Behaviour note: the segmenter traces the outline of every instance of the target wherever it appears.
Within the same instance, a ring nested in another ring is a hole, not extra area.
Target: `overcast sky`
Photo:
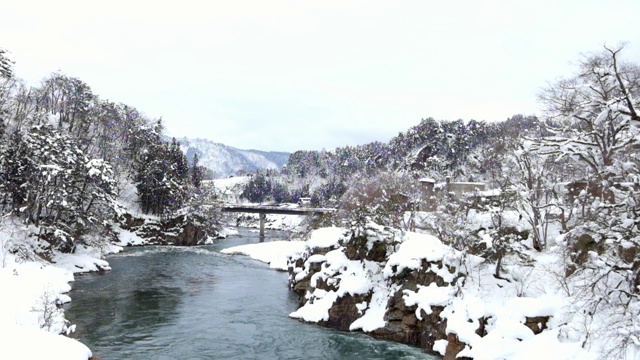
[[[594,1],[586,0],[540,1],[375,1],[231,0],[227,1],[57,0],[0,0],[0,47],[7,49],[17,75],[33,85],[56,70],[81,79],[100,97],[134,106],[151,117],[163,117],[168,135],[205,138],[243,149],[278,150],[319,149],[387,140],[426,118],[501,121],[517,113],[531,114],[538,113],[537,94],[549,81],[572,74],[580,53],[600,50],[603,43],[614,46],[628,41],[624,57],[640,64],[640,0]]]

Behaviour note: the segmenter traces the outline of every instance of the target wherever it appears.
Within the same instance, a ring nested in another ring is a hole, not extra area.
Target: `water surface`
[[[269,269],[267,265],[243,256],[220,255],[219,250],[227,247],[260,241],[256,232],[241,228],[241,236],[219,241],[214,245],[195,247],[158,247],[128,248],[122,253],[108,258],[113,270],[104,274],[88,274],[76,277],[71,296],[73,300],[66,310],[66,315],[77,327],[75,337],[87,345],[103,360],[114,359],[434,359],[417,348],[390,342],[376,340],[359,333],[345,333],[297,321],[287,316],[297,308],[297,297],[287,288],[287,274]],[[268,231],[266,241],[284,239],[287,233]]]

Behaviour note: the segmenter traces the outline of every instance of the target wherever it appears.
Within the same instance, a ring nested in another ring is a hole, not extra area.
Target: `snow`
[[[300,227],[305,217],[304,215],[292,215],[270,214],[266,214],[265,221],[265,228],[272,230],[285,230],[290,231]],[[244,213],[238,218],[242,220],[236,223],[239,225],[237,226],[259,228],[259,214],[249,213]],[[284,206],[295,208],[300,206],[297,204],[289,204]],[[249,205],[254,205],[258,206],[260,204],[246,204]]]
[[[307,242],[308,248],[328,248],[333,247],[338,245],[339,240],[343,237],[347,230],[343,228],[337,227],[326,227],[328,228],[323,228],[313,231],[310,238]]]
[[[144,245],[148,242],[136,234],[136,233],[117,227],[115,230],[118,234],[119,243],[117,244],[120,246],[137,246]]]
[[[387,306],[388,299],[393,292],[395,292],[395,288],[391,288],[378,285],[374,287],[371,300],[367,308],[361,309],[361,312],[366,310],[363,316],[357,319],[351,324],[349,329],[350,331],[361,330],[365,332],[370,332],[385,326],[386,324],[384,317]]]
[[[437,261],[442,260],[451,249],[443,244],[440,240],[433,236],[425,234],[420,234],[411,232],[407,232],[405,238],[398,251],[392,254],[389,258],[384,269],[384,275],[388,278],[395,274],[400,273],[406,268],[413,269],[420,267],[423,258],[428,261]]]
[[[0,337],[2,341],[0,348],[0,359],[79,359],[86,360],[93,355],[88,348],[76,340],[58,334],[70,332],[74,327],[68,325],[64,319],[63,312],[57,305],[71,300],[66,294],[71,288],[68,283],[73,281],[73,273],[66,269],[33,261],[18,263],[13,258],[4,262],[4,267],[0,268],[0,286],[3,294],[0,298]],[[87,266],[92,262],[88,257],[82,256],[78,262]],[[5,253],[1,255],[6,261],[9,254]],[[73,261],[69,261],[64,265],[70,265]]]
[[[434,283],[432,283],[427,286],[418,285],[418,291],[416,292],[409,290],[404,290],[403,298],[406,305],[409,306],[418,305],[416,311],[416,316],[418,320],[422,320],[421,310],[424,310],[428,315],[432,313],[431,306],[442,306],[448,304],[453,294],[453,288],[449,286],[439,287]]]
[[[258,169],[280,169],[283,164],[288,160],[288,153],[269,152],[265,152],[253,150],[243,150],[234,148],[230,146],[199,138],[194,139],[183,138],[179,140],[181,144],[181,148],[185,154],[189,151],[199,153],[199,163],[213,171],[214,175],[218,177],[228,177],[236,174],[240,171],[249,172]]]
[[[228,248],[222,250],[221,253],[231,255],[235,254],[246,255],[256,260],[269,264],[272,269],[283,270],[283,271],[287,270],[287,260],[289,256],[302,253],[305,248],[305,243],[300,241],[273,241],[269,242],[242,245]]]
[[[0,345],[0,358],[5,359],[35,359],[58,360],[88,360],[92,355],[90,349],[81,343],[65,336],[44,332],[36,328],[28,326],[9,325],[0,327],[0,338],[2,338],[2,345]]]
[[[128,209],[128,212],[137,217],[141,216],[142,212],[139,205],[136,186],[130,181],[124,179],[124,183],[120,184],[121,189],[118,195],[117,203],[124,207],[124,208]]]
[[[122,251],[122,247],[115,245],[106,244],[103,248],[100,249],[88,247],[83,245],[76,246],[76,251],[72,254],[67,254],[55,252],[52,259],[56,267],[64,269],[72,273],[77,273],[101,271],[105,271],[112,270],[108,262],[100,259],[103,254],[110,254]]]
[[[332,250],[323,255],[315,254],[307,257],[302,268],[294,268],[295,280],[308,276],[312,266],[315,274],[310,279],[311,291],[307,292],[305,305],[291,313],[290,317],[310,322],[328,321],[329,311],[338,298],[349,295],[371,294],[370,300],[356,304],[360,317],[348,326],[351,331],[371,332],[386,325],[385,314],[389,299],[398,291],[399,286],[390,280],[405,269],[419,269],[425,261],[432,263],[427,269],[439,275],[447,284],[440,286],[436,284],[418,285],[416,291],[405,289],[402,295],[406,306],[416,306],[415,317],[420,320],[424,314],[431,314],[434,306],[442,307],[441,317],[447,321],[447,333],[454,334],[468,346],[458,355],[488,360],[536,358],[571,359],[593,359],[598,357],[582,348],[580,336],[567,337],[566,323],[572,321],[566,312],[568,299],[553,282],[552,269],[561,265],[562,258],[553,252],[529,254],[541,265],[534,269],[505,258],[506,275],[513,279],[509,282],[493,277],[494,265],[484,263],[483,259],[451,249],[434,236],[406,231],[396,238],[399,244],[384,263],[376,263],[365,260],[353,261],[346,257],[340,240],[344,240],[346,230],[338,228],[325,228],[313,231],[307,242],[307,249],[319,248]],[[550,316],[546,329],[537,335],[524,323],[528,318]],[[373,227],[366,231],[369,239],[378,238],[386,229]],[[472,214],[469,219],[475,224],[488,222],[485,214]],[[445,354],[447,340],[438,340],[433,350]],[[457,273],[450,271],[451,266],[467,274],[463,283],[457,280]],[[487,335],[481,336],[475,333],[481,325],[479,319],[486,319],[485,330]],[[320,281],[332,285],[331,291],[312,287]],[[517,226],[518,218],[513,214],[507,214],[506,221]]]
[[[514,339],[507,339],[502,336],[491,334],[484,337],[482,342],[473,348],[474,360],[513,359],[529,359],[533,358],[540,359],[586,360],[594,359],[598,358],[593,354],[589,354],[581,348],[579,343],[563,343],[558,341],[558,330],[548,330],[538,335],[529,337],[528,339],[521,341]]]
[[[232,177],[212,180],[211,181],[214,185],[216,189],[225,190],[230,190],[239,185],[243,185],[247,183],[251,178],[247,176],[240,176],[236,177]],[[206,180],[202,182],[210,182]]]
[[[51,264],[29,254],[29,249],[38,248],[38,241],[28,235],[37,231],[34,226],[27,227],[6,216],[0,225],[0,294],[0,359],[43,359],[54,360],[71,359],[86,360],[92,356],[90,349],[78,341],[61,334],[68,335],[76,328],[65,319],[61,305],[72,300],[67,294],[71,289],[70,283],[74,281],[74,273],[104,270],[110,270],[109,264],[101,258],[103,254],[119,251],[123,248],[106,244],[98,248],[77,245],[75,254],[65,254],[53,252]],[[17,248],[20,256],[13,254]]]
[[[448,285],[418,285],[416,291],[404,290],[402,295],[407,306],[416,306],[416,318],[421,319],[423,311],[430,315],[433,306],[445,307],[440,316],[447,321],[447,332],[457,335],[467,346],[458,356],[471,356],[477,360],[517,359],[523,358],[594,359],[598,357],[581,348],[581,334],[569,335],[564,324],[571,321],[566,312],[567,298],[554,288],[549,274],[512,265],[505,258],[505,266],[513,281],[507,282],[492,277],[493,268],[468,255],[464,257],[432,235],[405,232],[398,238],[399,244],[384,263],[348,259],[341,244],[348,232],[344,228],[328,227],[313,231],[307,241],[274,241],[237,246],[221,250],[225,254],[241,254],[266,263],[273,269],[286,270],[288,258],[301,258],[306,251],[317,248],[330,249],[326,254],[309,255],[296,278],[306,277],[312,266],[322,265],[311,279],[311,285],[321,280],[333,285],[334,290],[315,289],[307,295],[307,303],[288,316],[310,322],[327,321],[331,307],[339,297],[371,294],[370,300],[356,304],[360,315],[348,328],[352,331],[371,332],[386,325],[385,316],[388,300],[399,288],[388,280],[403,270],[420,268],[424,260],[433,264],[428,269],[442,277]],[[55,266],[34,261],[19,263],[6,249],[10,239],[7,233],[0,236],[0,281],[3,295],[0,299],[0,336],[3,340],[0,350],[0,358],[86,359],[92,354],[88,348],[75,340],[59,334],[69,332],[72,328],[53,304],[71,301],[68,295],[74,272],[109,270],[109,264],[99,258],[102,251],[119,251],[119,246],[100,250],[78,245],[76,254],[54,254]],[[547,329],[536,336],[524,323],[527,317],[552,316]],[[444,265],[459,264],[465,260],[468,273],[464,285],[455,283],[455,277],[446,266],[435,266],[437,262]],[[546,268],[554,267],[562,259],[552,252],[536,255],[536,261]],[[120,230],[121,245],[140,243],[140,239],[128,231]],[[379,239],[385,229],[381,227],[366,229],[369,239]],[[476,334],[481,317],[487,319],[485,337]],[[434,350],[444,354],[447,340],[437,340]],[[44,311],[55,311],[52,320],[44,324]],[[479,214],[471,221],[482,224],[484,215]],[[13,236],[22,236],[12,231]]]
[[[434,343],[433,350],[436,352],[440,353],[441,355],[445,355],[448,342],[447,340],[436,340]]]
[[[326,254],[326,264],[329,266],[324,268],[322,272],[314,275],[320,277],[333,273],[339,281],[337,293],[340,297],[350,294],[352,295],[365,294],[372,288],[372,280],[366,275],[369,271],[374,272],[377,264],[373,262],[350,261],[343,252],[339,250],[335,250]],[[312,276],[312,284],[314,279]]]
[[[328,311],[337,299],[349,295],[354,296],[372,293],[370,303],[361,303],[357,306],[363,316],[350,324],[350,331],[360,330],[368,332],[382,327],[386,324],[384,316],[389,295],[391,290],[385,286],[381,266],[376,262],[364,260],[358,261],[348,259],[339,244],[345,236],[346,230],[338,227],[329,227],[318,229],[313,231],[306,245],[306,249],[321,248],[335,248],[324,255],[315,254],[307,258],[303,270],[296,275],[296,279],[300,279],[308,275],[309,267],[324,260],[321,270],[313,275],[311,279],[311,285],[323,280],[335,286],[336,290],[327,291],[320,289],[316,289],[311,293],[305,305],[288,316],[296,318],[309,322],[316,322],[328,319]]]
[[[502,193],[503,192],[499,189],[489,189],[491,190],[486,190],[478,191],[478,196],[483,197],[496,197],[501,195]]]
[[[225,238],[231,236],[239,235],[239,230],[238,232],[237,228],[223,227],[220,231],[219,235],[220,237]]]
[[[329,310],[336,300],[337,300],[338,296],[335,291],[327,291],[320,289],[315,289],[311,295],[311,298],[315,300],[311,303],[309,302],[288,316],[304,320],[308,322],[312,322],[327,321],[329,317]]]

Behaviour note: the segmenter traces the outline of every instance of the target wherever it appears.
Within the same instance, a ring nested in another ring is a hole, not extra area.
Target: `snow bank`
[[[220,231],[219,236],[225,238],[229,236],[235,236],[239,235],[239,232],[237,228],[223,227]]]
[[[328,320],[330,309],[338,298],[348,295],[363,295],[368,293],[374,288],[374,284],[382,280],[380,265],[375,262],[365,260],[361,261],[349,260],[342,251],[339,249],[328,252],[325,257],[325,261],[320,271],[314,274],[311,279],[312,284],[323,281],[333,285],[337,289],[329,291],[321,289],[315,289],[308,297],[306,304],[288,316],[310,322],[317,322],[321,320]],[[361,328],[374,329],[384,325],[384,321],[378,316],[374,316],[373,311],[371,315],[357,323],[351,325],[354,330]],[[370,305],[383,315],[385,310],[381,311],[380,307],[386,307],[386,303],[379,294],[375,302],[371,300],[371,304],[363,304],[361,308],[366,309]]]
[[[72,254],[54,253],[53,261],[57,267],[65,269],[72,273],[79,273],[112,270],[108,262],[100,259],[102,255],[100,250],[86,247],[79,244],[76,248],[76,252]],[[115,253],[121,251],[123,248],[116,246],[109,247],[107,253]]]
[[[272,230],[283,230],[292,231],[300,227],[306,216],[300,215],[292,215],[270,214],[266,214],[265,221],[265,228]],[[259,228],[259,214],[244,213],[238,216],[238,221],[236,221],[236,225],[244,227]],[[296,207],[298,205],[292,204]]]
[[[69,283],[74,280],[74,273],[103,270],[110,270],[109,264],[99,258],[105,253],[121,251],[121,247],[105,244],[99,249],[78,245],[75,254],[54,253],[52,257],[53,264],[45,262],[33,254],[33,250],[39,246],[38,241],[28,235],[35,232],[34,227],[25,227],[19,223],[14,223],[8,218],[1,225],[0,242],[0,359],[71,359],[86,360],[92,356],[90,349],[76,340],[59,334],[68,334],[75,329],[65,318],[62,304],[72,300],[67,294],[71,289]]]
[[[377,329],[383,328],[386,324],[384,317],[386,312],[388,299],[395,292],[396,288],[394,287],[381,286],[380,284],[375,284],[373,288],[373,292],[371,300],[367,305],[366,301],[361,307],[360,312],[364,312],[364,315],[356,320],[351,324],[349,329],[350,331],[361,330],[364,332],[371,332]]]
[[[204,183],[212,182],[216,189],[223,190],[230,190],[239,185],[244,185],[250,181],[251,177],[245,176],[237,176],[235,177],[223,178],[219,179],[209,180],[203,180],[203,184]]]
[[[389,257],[384,270],[385,277],[390,277],[396,273],[400,273],[405,269],[416,269],[420,267],[423,259],[431,262],[443,260],[446,254],[453,251],[450,247],[444,245],[440,240],[433,236],[422,234],[407,232],[403,238],[399,249]]]
[[[5,325],[0,328],[0,337],[2,340],[2,345],[0,345],[0,358],[5,359],[36,359],[59,360],[88,360],[92,355],[90,349],[83,344],[75,340],[62,335],[45,332],[33,327],[12,325]]]
[[[337,246],[340,239],[342,239],[347,230],[343,228],[337,227],[329,227],[325,228],[318,229],[312,232],[310,237],[307,243],[308,248],[329,248],[333,246]]]
[[[64,318],[64,314],[60,305],[71,300],[66,294],[71,288],[68,283],[73,281],[73,273],[66,269],[34,262],[26,262],[9,266],[4,268],[0,268],[0,287],[2,291],[0,298],[0,338],[3,342],[0,346],[0,359],[78,359],[87,360],[91,355],[91,351],[84,345],[77,341],[58,334],[63,333],[68,333],[74,329]],[[89,260],[83,257],[80,263],[89,264]]]
[[[205,180],[201,183],[205,184],[213,184],[217,194],[221,201],[235,203],[240,201],[240,194],[241,194],[245,184],[248,183],[251,178],[247,176],[240,176],[234,177],[220,179],[210,180]]]
[[[287,269],[287,261],[289,256],[300,254],[305,250],[305,243],[300,241],[272,241],[268,242],[242,245],[228,248],[222,250],[221,253],[226,254],[235,254],[246,255],[256,260],[264,262],[269,264],[271,268],[286,271]]]
[[[123,246],[138,246],[145,245],[149,242],[135,233],[131,231],[126,230],[119,227],[116,227],[115,231],[117,232],[119,241],[116,245]]]
[[[504,265],[512,280],[507,281],[493,277],[494,264],[485,264],[482,258],[456,251],[430,235],[408,232],[396,232],[393,237],[392,252],[387,254],[387,260],[379,263],[363,260],[349,260],[345,254],[349,238],[345,229],[325,228],[314,231],[307,243],[307,249],[332,249],[325,254],[308,251],[303,267],[294,269],[293,280],[297,282],[310,278],[310,288],[305,294],[304,304],[289,316],[309,322],[332,321],[328,314],[339,298],[348,295],[368,294],[362,302],[355,304],[360,316],[350,324],[349,330],[372,332],[388,325],[385,319],[388,311],[398,311],[388,308],[389,300],[400,290],[405,307],[415,306],[415,319],[422,322],[424,314],[432,314],[434,307],[442,308],[439,317],[447,321],[446,334],[454,334],[467,347],[457,355],[487,360],[518,359],[522,358],[589,359],[596,357],[581,348],[581,341],[570,341],[561,335],[561,323],[555,319],[563,319],[567,299],[555,289],[549,286],[550,279],[543,269],[560,259],[548,254],[532,255],[540,258],[540,267],[536,273],[520,265],[511,265],[507,258]],[[443,283],[417,284],[415,291],[404,288],[405,275],[412,273],[412,281],[427,277],[424,272],[435,274]],[[380,227],[366,227],[367,247],[373,240],[383,240],[391,230]],[[433,350],[445,354],[448,342],[444,340],[437,340]],[[479,215],[474,221],[482,223],[488,220]],[[482,328],[484,333],[476,333]]]

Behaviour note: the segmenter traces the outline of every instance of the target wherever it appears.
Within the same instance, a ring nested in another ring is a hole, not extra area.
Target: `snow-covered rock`
[[[430,235],[401,231],[371,224],[355,229],[325,228],[314,231],[307,242],[306,250],[289,260],[290,287],[300,296],[300,308],[289,316],[305,321],[343,330],[362,331],[373,336],[419,346],[428,351],[440,353],[447,359],[463,358],[484,359],[546,358],[563,359],[589,359],[594,357],[582,348],[579,343],[560,336],[562,331],[563,303],[568,300],[546,286],[548,293],[532,291],[538,286],[542,287],[550,281],[542,272],[525,274],[523,270],[513,269],[514,281],[510,282],[493,277],[493,266],[484,263],[482,258],[457,251]],[[552,256],[541,258],[541,265],[550,266]],[[536,286],[528,291],[522,289],[526,281]]]

